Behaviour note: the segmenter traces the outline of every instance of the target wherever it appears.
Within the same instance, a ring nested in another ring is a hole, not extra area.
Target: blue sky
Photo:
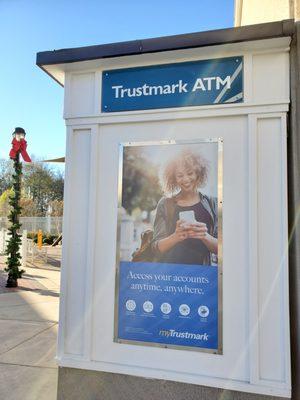
[[[124,0],[4,0],[0,0],[0,116],[0,158],[7,158],[10,147],[11,134],[15,126],[21,126],[26,129],[29,153],[41,157],[57,157],[65,154],[65,127],[63,117],[63,88],[54,81],[35,65],[36,52],[41,51],[123,41],[216,29],[233,26],[234,0]]]

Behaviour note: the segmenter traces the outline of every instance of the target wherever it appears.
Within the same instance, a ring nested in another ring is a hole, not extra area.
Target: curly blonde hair
[[[165,193],[174,193],[180,189],[177,183],[175,173],[176,175],[176,169],[178,165],[182,165],[184,169],[191,170],[195,171],[197,178],[196,187],[198,188],[204,186],[207,180],[208,176],[208,170],[209,168],[207,160],[198,153],[198,155],[189,149],[184,149],[177,155],[167,163],[164,169],[162,177],[163,183],[163,189]]]

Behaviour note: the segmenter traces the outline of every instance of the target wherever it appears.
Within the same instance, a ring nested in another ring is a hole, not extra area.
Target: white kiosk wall
[[[113,372],[286,397],[290,397],[290,367],[288,291],[287,238],[286,115],[289,104],[289,37],[220,46],[74,63],[65,66],[65,116],[67,127],[67,150],[61,307],[60,312],[58,360],[60,366]],[[113,342],[118,192],[118,146],[120,142],[142,142],[166,140],[193,140],[223,137],[223,355],[122,344]],[[127,112],[101,113],[101,70],[225,57],[244,56],[244,102],[240,103]]]

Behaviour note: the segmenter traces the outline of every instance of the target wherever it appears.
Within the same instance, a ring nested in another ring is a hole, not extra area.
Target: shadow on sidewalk
[[[4,272],[4,258],[1,256],[0,263],[0,398],[8,400],[56,400],[57,392],[57,367],[55,359],[56,351],[59,296],[59,268],[47,265],[31,268],[26,267],[26,272],[20,280],[18,288],[6,288],[7,273]]]

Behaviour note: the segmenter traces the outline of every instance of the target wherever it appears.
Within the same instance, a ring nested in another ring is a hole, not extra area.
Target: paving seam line
[[[7,363],[0,361],[0,366],[3,365],[8,366],[6,365],[19,366],[32,368],[36,368],[49,369],[55,370],[59,367],[50,367],[35,365],[20,364],[14,363],[8,363],[7,361]]]
[[[25,320],[13,318],[5,318],[1,317],[0,320],[5,321],[13,321],[22,322],[27,323],[25,322],[34,323],[41,323],[46,322],[56,324],[58,324],[58,322],[54,320]]]
[[[1,356],[14,349],[22,344],[23,344],[35,337],[44,332],[50,329],[54,326],[58,324],[56,323],[53,324],[49,327],[46,328],[30,337],[31,338],[28,338],[14,346],[5,351],[1,353],[0,352],[0,356]]]
[[[40,321],[32,320],[24,320],[16,319],[4,318],[0,318],[0,322],[3,321],[13,321],[31,324],[35,323],[38,324],[48,324],[46,325],[50,326],[50,324],[58,324],[58,321],[50,320],[44,320]]]

